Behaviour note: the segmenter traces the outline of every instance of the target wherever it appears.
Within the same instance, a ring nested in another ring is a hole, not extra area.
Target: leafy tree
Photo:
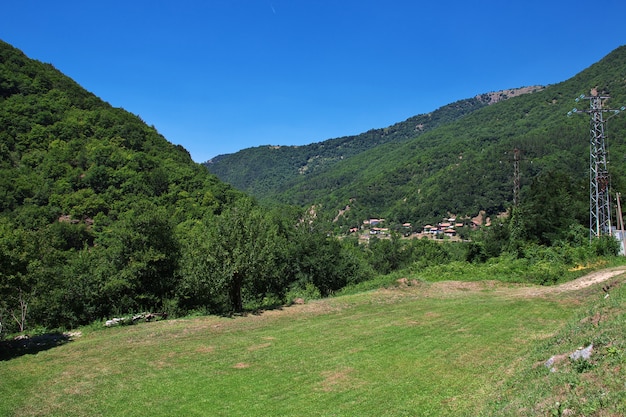
[[[131,210],[125,212],[119,221],[112,227],[108,236],[102,236],[100,241],[108,250],[109,260],[117,269],[116,279],[125,284],[119,288],[125,287],[131,290],[136,308],[144,309],[161,308],[164,299],[172,298],[175,285],[174,277],[178,266],[179,247],[174,235],[174,227],[166,210],[144,200],[136,203]]]
[[[379,273],[386,274],[399,269],[407,265],[408,261],[411,257],[410,251],[404,249],[404,245],[398,234],[392,234],[391,239],[380,239],[373,235],[369,241],[369,261],[373,268]]]
[[[282,279],[281,263],[285,261],[282,257],[286,241],[279,233],[278,225],[270,221],[250,199],[245,198],[237,201],[232,207],[228,207],[222,214],[182,225],[179,231],[191,237],[190,241],[183,243],[183,255],[181,269],[181,280],[178,291],[182,305],[187,308],[202,307],[219,312],[242,312],[246,301],[257,300],[276,290],[275,281]]]
[[[322,296],[327,296],[346,285],[352,279],[359,281],[359,273],[354,271],[356,266],[351,257],[347,256],[343,250],[341,242],[320,232],[308,229],[310,230],[302,230],[296,235],[291,247],[290,256],[291,262],[290,271],[294,285],[300,288],[304,288],[309,284],[314,285],[319,291]]]
[[[8,332],[14,329],[24,331],[25,316],[21,322],[18,329],[14,326],[19,323],[13,322],[13,316],[22,318],[22,312],[27,313],[21,307],[30,300],[30,295],[32,291],[32,284],[27,278],[29,261],[27,256],[30,239],[29,234],[17,229],[11,224],[0,218],[0,321],[1,331]],[[19,314],[14,312],[20,310]]]
[[[549,171],[536,177],[527,191],[523,196],[520,209],[516,214],[516,222],[523,222],[525,233],[528,239],[543,245],[550,245],[566,236],[570,227],[575,224],[581,224],[587,221],[588,213],[587,198],[588,194],[584,186],[580,186],[580,183],[564,173],[559,171]]]

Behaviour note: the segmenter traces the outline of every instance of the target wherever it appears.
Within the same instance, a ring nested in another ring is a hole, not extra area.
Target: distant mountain
[[[302,146],[282,146],[270,145],[244,149],[236,153],[218,156],[204,163],[207,168],[221,179],[239,189],[251,194],[260,199],[279,194],[301,178],[330,168],[344,160],[381,145],[402,142],[412,139],[445,124],[459,119],[481,108],[515,96],[541,90],[540,85],[483,94],[468,99],[460,100],[442,107],[430,113],[418,115],[385,128],[376,129],[357,135],[337,138]]]
[[[345,139],[348,144],[359,138],[370,146],[363,146],[349,156],[342,152],[341,138],[282,152],[283,149],[256,148],[220,158],[217,162],[206,164],[210,170],[234,186],[249,191],[266,202],[277,201],[306,206],[318,204],[318,213],[340,229],[357,226],[368,217],[384,217],[390,222],[424,223],[452,215],[471,216],[482,210],[494,214],[505,210],[512,203],[513,185],[513,149],[520,149],[522,156],[521,168],[522,190],[540,173],[563,172],[579,181],[583,188],[588,186],[589,140],[589,119],[581,115],[566,117],[567,112],[578,105],[573,99],[582,93],[589,94],[592,89],[612,97],[604,105],[618,107],[626,104],[626,47],[620,47],[599,62],[566,81],[543,88],[531,88],[532,94],[499,93],[454,103],[439,110],[448,116],[432,121],[436,114],[417,116],[395,126],[404,133],[389,141],[384,129]],[[609,130],[612,183],[620,191],[626,174],[625,156],[626,117],[620,116],[610,123]],[[333,163],[306,169],[310,162],[332,158]],[[368,142],[365,138],[374,132],[375,136]],[[500,94],[511,98],[498,101]],[[302,148],[312,152],[298,154]],[[276,166],[292,168],[276,170]]]

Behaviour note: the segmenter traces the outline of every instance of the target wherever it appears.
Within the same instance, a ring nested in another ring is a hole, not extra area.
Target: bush
[[[603,235],[599,237],[592,240],[592,247],[594,251],[597,256],[618,256],[620,249],[620,244],[613,236]]]
[[[303,286],[298,284],[294,284],[287,293],[286,297],[288,304],[293,303],[296,299],[300,298],[306,301],[321,298],[321,294],[317,287],[310,282],[306,282]]]
[[[541,285],[548,285],[555,284],[566,272],[565,268],[562,264],[546,260],[542,260],[532,265],[531,266],[528,273],[527,278],[529,282]]]

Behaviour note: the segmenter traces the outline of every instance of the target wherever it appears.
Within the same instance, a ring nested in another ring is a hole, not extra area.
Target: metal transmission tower
[[[611,219],[609,190],[608,155],[606,142],[606,122],[611,116],[604,118],[604,113],[612,113],[612,117],[626,108],[617,109],[603,109],[603,102],[611,97],[591,94],[591,96],[582,95],[576,98],[577,103],[581,100],[589,100],[590,106],[588,110],[580,110],[575,108],[567,114],[586,113],[591,115],[590,132],[590,166],[589,170],[590,180],[590,238],[598,237],[611,234]]]

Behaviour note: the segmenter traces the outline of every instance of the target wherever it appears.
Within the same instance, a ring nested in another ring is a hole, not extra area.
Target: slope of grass
[[[607,295],[594,294],[595,301],[582,307],[566,325],[552,337],[537,344],[523,361],[523,366],[503,385],[502,389],[490,403],[489,414],[507,416],[547,415],[560,416],[626,416],[626,342],[624,330],[626,326],[626,287],[615,285],[617,280],[603,286],[610,288]],[[589,361],[571,359],[570,354],[578,349],[593,345],[592,355]],[[553,365],[545,366],[549,358],[555,358]]]
[[[299,415],[336,416],[361,415],[384,416],[490,415],[524,409],[526,403],[514,404],[521,391],[530,403],[538,397],[548,372],[532,365],[540,358],[546,360],[560,336],[571,331],[570,319],[595,306],[602,291],[597,286],[581,292],[540,297],[523,296],[515,286],[491,283],[447,283],[427,284],[420,282],[412,286],[353,294],[244,317],[228,318],[208,317],[173,320],[112,329],[83,328],[83,336],[61,346],[0,363],[0,415],[145,416],[193,415],[236,416]],[[616,348],[614,361],[623,360],[624,341],[614,332],[615,341],[605,345],[607,359],[610,346]],[[611,300],[623,323],[623,300],[616,295]],[[572,337],[567,348],[581,343]]]

